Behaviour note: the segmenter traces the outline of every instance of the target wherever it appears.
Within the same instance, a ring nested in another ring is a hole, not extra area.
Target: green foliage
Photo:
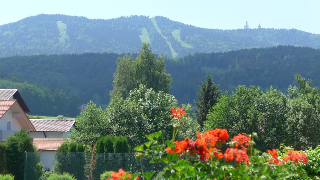
[[[102,137],[101,137],[100,137],[97,142],[96,151],[98,153],[114,153],[114,140],[118,138],[110,135]]]
[[[136,144],[138,144],[145,142],[145,135],[155,132],[162,131],[165,135],[165,137],[170,137],[172,133],[172,126],[170,126],[171,119],[168,115],[172,106],[173,108],[177,102],[175,98],[171,95],[160,91],[156,93],[153,89],[149,89],[144,85],[140,85],[139,89],[135,89],[130,92],[129,96],[125,100],[121,97],[116,97],[112,99],[108,107],[107,115],[114,135],[118,135],[127,136],[129,144],[132,149]]]
[[[80,116],[77,116],[74,130],[71,135],[72,139],[73,139],[78,142],[80,142],[86,144],[92,145],[92,146],[97,142],[98,138],[106,135],[110,133],[110,130],[105,111],[103,111],[101,107],[97,108],[96,106],[97,105],[92,102],[90,102],[87,106],[85,110],[81,112]]]
[[[288,97],[277,90],[272,88],[265,92],[261,91],[259,87],[254,87],[248,88],[240,85],[232,95],[226,94],[221,98],[217,104],[213,107],[208,115],[208,120],[205,125],[206,129],[216,128],[214,127],[227,128],[232,136],[241,131],[250,134],[253,132],[257,132],[260,138],[257,142],[257,149],[264,150],[278,147],[282,143],[288,146],[292,146],[298,149],[307,149],[309,146],[315,148],[320,142],[320,137],[318,130],[320,127],[320,117],[318,113],[320,110],[320,97],[318,89],[310,87],[311,83],[300,76],[300,74],[295,76],[300,88],[290,86],[288,90]]]
[[[57,150],[55,153],[55,157],[56,163],[53,168],[55,173],[61,173],[59,174],[65,173],[65,172],[73,175],[78,179],[85,179],[85,166],[84,166],[86,162],[84,151],[84,144],[80,143],[66,141],[61,144],[61,145]],[[68,175],[52,175],[55,178],[59,178],[59,177],[63,178],[67,178]],[[50,175],[49,177],[51,177],[51,174]]]
[[[296,73],[295,78],[298,82],[299,87],[289,87],[289,97],[287,105],[287,112],[286,116],[287,120],[287,126],[288,136],[291,142],[296,142],[292,145],[297,148],[307,149],[309,147],[315,148],[320,142],[320,135],[318,130],[316,130],[320,128],[320,116],[318,112],[320,112],[320,96],[318,88],[312,88],[310,79],[307,81],[299,75]]]
[[[211,75],[207,75],[206,80],[207,81],[200,86],[200,91],[198,95],[198,100],[200,101],[195,101],[195,103],[197,107],[196,114],[197,120],[201,127],[202,129],[204,124],[207,119],[207,115],[209,112],[210,108],[212,108],[217,102],[219,98],[221,93],[218,88],[219,88],[219,85],[215,85],[213,82],[213,81],[210,76]]]
[[[138,88],[140,84],[144,85],[148,88],[153,88],[156,92],[161,91],[168,93],[172,79],[169,74],[165,74],[165,68],[164,61],[160,55],[157,60],[156,57],[151,51],[148,44],[143,44],[140,53],[136,59],[131,56],[125,56],[118,59],[118,63],[117,70],[114,76],[113,86],[113,90],[111,94],[113,98],[118,95],[126,99],[129,95],[130,90],[135,89],[133,88]]]
[[[114,141],[114,152],[117,153],[129,153],[129,148],[127,138],[123,136],[115,136]]]
[[[317,146],[317,147],[313,149],[311,148],[305,151],[309,160],[307,164],[303,164],[301,165],[303,169],[307,172],[309,177],[313,179],[317,179],[314,177],[320,178],[320,145]]]
[[[6,163],[8,173],[12,174],[17,180],[22,180],[23,178],[25,162],[25,151],[28,152],[35,152],[36,150],[34,146],[30,137],[25,130],[24,131],[23,129],[18,132],[20,133],[16,133],[8,137],[5,143],[6,149],[7,150]],[[40,162],[40,158],[36,156],[36,159],[31,162],[36,164]],[[37,174],[34,176],[41,176],[41,174]],[[40,172],[37,169],[36,172]]]
[[[184,137],[190,137],[188,138],[192,140],[196,139],[196,133],[201,131],[200,125],[197,122],[197,121],[192,118],[191,113],[191,105],[189,104],[185,105],[182,105],[183,108],[186,113],[184,116],[180,117],[178,123],[181,125],[177,126],[178,130],[178,133],[176,139],[178,140],[182,140],[186,138]],[[174,122],[177,120],[173,120]]]
[[[100,175],[100,180],[106,180],[107,178],[111,178],[111,173],[114,171],[105,171],[104,173]]]
[[[8,174],[4,175],[0,174],[0,180],[14,180],[14,176],[10,174]]]
[[[51,89],[43,85],[32,83],[27,81],[23,79],[19,79],[14,76],[10,75],[3,78],[0,75],[0,89],[18,89],[21,95],[31,111],[32,114],[51,115],[55,116],[60,113],[66,116],[75,116],[79,114],[78,106],[80,105],[79,97],[73,96],[75,95],[68,94],[60,89]],[[34,119],[39,119],[43,116],[35,116]],[[33,116],[30,117],[33,118]]]
[[[261,91],[259,87],[252,86],[248,88],[244,86],[240,86],[235,90],[237,91],[230,96],[227,92],[210,111],[208,115],[208,120],[205,125],[205,129],[212,129],[216,127],[228,129],[230,134],[233,136],[240,132],[250,134],[255,131],[258,134],[259,140],[257,140],[257,148],[264,151],[264,150],[279,147],[281,143],[286,142],[285,124],[286,120],[285,116],[286,112],[286,104],[287,100],[284,94],[272,88],[265,93]]]
[[[6,165],[6,148],[4,143],[0,143],[0,174],[1,174],[5,173]]]
[[[45,119],[45,117],[44,116],[34,115],[28,115],[27,113],[28,118],[31,119]]]
[[[48,180],[76,180],[73,176],[67,173],[59,174],[52,173],[52,175],[51,173],[47,179]]]

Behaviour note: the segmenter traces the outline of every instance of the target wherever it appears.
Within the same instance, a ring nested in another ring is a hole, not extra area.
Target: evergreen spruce
[[[219,89],[219,85],[215,85],[213,82],[213,81],[210,76],[211,75],[207,75],[206,80],[206,82],[201,84],[200,89],[200,93],[198,94],[198,98],[199,102],[195,101],[195,103],[197,107],[196,114],[196,118],[202,129],[205,121],[206,121],[206,117],[211,107],[215,105],[217,102],[221,94],[221,92]]]

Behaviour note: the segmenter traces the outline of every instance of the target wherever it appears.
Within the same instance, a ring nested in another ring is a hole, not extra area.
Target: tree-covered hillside
[[[228,30],[208,29],[200,28],[173,21],[163,17],[157,17],[151,18],[144,16],[132,16],[106,20],[96,19],[94,20],[81,17],[61,15],[45,15],[44,14],[26,18],[16,22],[0,26],[0,57],[5,57],[19,55],[60,54],[78,54],[95,52],[104,53],[138,53],[142,43],[150,43],[154,54],[165,54],[169,57],[182,57],[190,54],[199,53],[223,52],[245,48],[262,47],[270,47],[280,45],[304,46],[316,48],[320,48],[320,35],[305,32],[293,29],[289,30],[283,29],[246,29]]]
[[[207,75],[210,74],[215,84],[220,84],[220,89],[224,90],[233,91],[239,85],[252,85],[259,86],[263,89],[269,89],[271,85],[276,88],[284,92],[288,89],[288,85],[295,85],[294,74],[299,73],[305,78],[313,80],[313,86],[320,86],[320,50],[316,49],[288,46],[277,46],[279,47],[252,49],[248,49],[221,53],[199,54],[191,55],[175,60],[165,59],[166,71],[173,78],[170,91],[179,101],[179,103],[193,103],[197,98],[200,82],[204,82]],[[109,92],[113,89],[112,83],[116,69],[116,61],[118,57],[122,57],[122,55],[112,54],[100,54],[89,53],[78,55],[69,55],[31,56],[0,58],[0,73],[6,75],[13,74],[19,78],[23,77],[25,80],[47,86],[53,89],[62,89],[65,93],[80,97],[82,103],[86,103],[91,100],[100,105],[108,104],[110,100]]]

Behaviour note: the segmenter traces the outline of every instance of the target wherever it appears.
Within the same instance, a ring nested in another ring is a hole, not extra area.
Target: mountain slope
[[[308,33],[293,29],[289,30],[281,29],[248,29],[228,30],[206,29],[200,28],[169,20],[168,18],[158,17],[151,18],[144,16],[132,16],[106,20],[96,19],[94,20],[81,17],[61,15],[45,15],[44,14],[26,18],[17,22],[0,26],[0,57],[5,57],[17,55],[60,54],[78,54],[90,52],[125,53],[138,53],[142,43],[146,42],[151,44],[153,52],[157,54],[166,54],[170,57],[181,57],[189,54],[200,53],[222,52],[246,48],[261,47],[270,47],[280,45],[307,46],[307,47],[320,48],[320,35]]]
[[[171,92],[179,101],[179,103],[193,103],[199,90],[200,81],[204,81],[207,74],[210,74],[216,84],[220,84],[220,89],[230,91],[234,91],[235,87],[239,85],[251,85],[260,86],[263,90],[268,89],[271,85],[285,93],[289,85],[295,84],[294,74],[299,73],[305,78],[313,80],[315,86],[320,87],[320,49],[307,48],[288,46],[280,46],[269,48],[258,48],[241,50],[222,53],[198,54],[188,56],[175,60],[165,60],[167,72],[173,77]],[[108,104],[110,99],[109,93],[112,88],[113,75],[116,70],[116,59],[121,56],[114,54],[100,54],[88,53],[79,55],[58,55],[22,57],[18,56],[4,58],[0,58],[0,73],[6,76],[13,74],[18,77],[22,77],[28,81],[47,86],[51,89],[62,89],[66,94],[80,97],[82,103],[86,103],[91,100],[100,105]]]

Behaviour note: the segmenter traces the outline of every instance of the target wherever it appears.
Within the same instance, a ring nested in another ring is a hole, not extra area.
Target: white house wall
[[[21,126],[16,119],[17,118],[12,117],[12,113],[11,110],[8,110],[2,117],[0,120],[0,141],[5,141],[7,138],[9,136],[15,133],[15,132],[19,132],[22,128]],[[7,130],[7,122],[10,121],[11,123],[11,130]]]
[[[55,163],[55,159],[54,154],[55,156],[55,151],[40,151],[40,160],[43,164],[44,165],[44,169],[48,169],[52,170],[53,167]]]
[[[69,133],[70,132],[64,132],[64,133],[62,132],[29,132],[29,135],[31,138],[70,138]],[[45,135],[43,134],[45,133]],[[44,136],[46,135],[46,137]]]

